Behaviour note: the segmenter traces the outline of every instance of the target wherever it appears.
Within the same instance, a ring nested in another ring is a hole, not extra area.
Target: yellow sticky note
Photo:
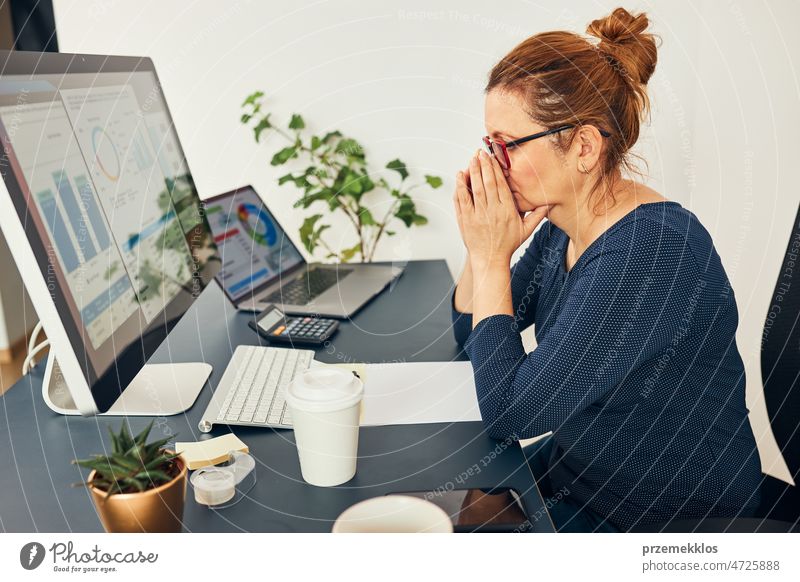
[[[236,435],[231,433],[211,439],[194,442],[180,443],[176,443],[176,452],[180,454],[186,462],[190,471],[207,466],[218,464],[228,460],[230,451],[234,450],[248,453],[249,449],[246,444],[239,439]]]

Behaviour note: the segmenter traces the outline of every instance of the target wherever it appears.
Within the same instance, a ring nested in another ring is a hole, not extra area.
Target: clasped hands
[[[481,149],[470,161],[468,170],[457,172],[454,203],[459,229],[473,265],[509,267],[512,255],[533,232],[547,214],[548,205],[539,206],[529,213],[520,212],[502,169],[496,159]]]

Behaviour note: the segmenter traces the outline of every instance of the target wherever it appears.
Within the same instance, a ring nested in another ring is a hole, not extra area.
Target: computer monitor
[[[67,413],[169,414],[190,407],[211,371],[208,365],[188,363],[181,373],[144,364],[214,276],[221,265],[217,250],[151,59],[145,58],[0,51],[0,170],[4,180],[0,190],[0,225],[52,346],[44,384],[63,380],[68,390],[66,397],[51,389],[45,395],[51,408]]]

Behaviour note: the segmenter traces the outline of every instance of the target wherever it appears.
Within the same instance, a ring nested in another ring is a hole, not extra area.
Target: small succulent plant
[[[135,493],[158,487],[170,481],[180,473],[180,468],[175,460],[178,455],[162,448],[172,437],[168,437],[146,444],[153,425],[153,421],[140,433],[133,438],[130,433],[127,424],[124,420],[118,434],[109,427],[113,451],[108,455],[95,455],[90,459],[74,460],[73,464],[97,471],[91,482],[76,484],[93,486],[106,492],[110,495],[120,493]]]

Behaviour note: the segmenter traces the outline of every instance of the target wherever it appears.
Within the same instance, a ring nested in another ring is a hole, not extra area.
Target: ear
[[[579,172],[585,174],[592,173],[599,163],[603,144],[603,138],[598,129],[592,125],[583,125],[578,128],[576,136],[573,142],[572,148],[575,160],[575,169]]]

